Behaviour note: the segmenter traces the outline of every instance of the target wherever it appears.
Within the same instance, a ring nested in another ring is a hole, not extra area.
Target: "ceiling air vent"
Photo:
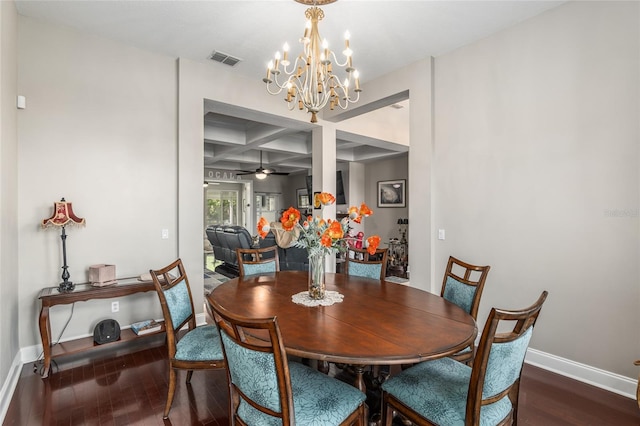
[[[214,61],[219,62],[223,64],[231,66],[235,66],[237,63],[241,61],[241,59],[222,52],[216,51],[214,51],[209,58],[210,59]]]

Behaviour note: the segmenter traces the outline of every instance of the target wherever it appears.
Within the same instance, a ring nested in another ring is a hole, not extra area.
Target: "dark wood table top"
[[[477,327],[473,318],[457,306],[436,295],[411,287],[394,283],[330,273],[326,274],[327,290],[337,291],[344,295],[344,300],[331,306],[309,307],[292,302],[291,296],[307,289],[307,272],[293,271],[282,271],[274,274],[233,279],[218,286],[207,298],[235,314],[252,318],[277,317],[286,350],[290,355],[330,362],[361,365],[406,364],[447,356],[467,347],[477,336]]]

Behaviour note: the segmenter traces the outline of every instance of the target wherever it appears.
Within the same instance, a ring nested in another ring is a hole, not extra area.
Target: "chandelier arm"
[[[272,91],[269,83],[267,83],[266,88],[268,93],[272,95],[276,95],[281,93],[284,88],[284,87],[279,86],[275,85],[279,88],[278,89],[277,91]]]
[[[340,67],[345,67],[349,62],[349,57],[346,57],[344,63],[340,63],[334,51],[330,51],[329,55],[333,57],[333,61],[334,65],[336,65]]]
[[[358,101],[360,93],[356,91],[356,98],[354,99],[341,97],[335,105],[339,106],[340,108],[344,110],[348,108],[349,103],[354,103]],[[344,104],[341,102],[345,100]]]
[[[289,76],[295,74],[299,65],[299,62],[302,62],[306,67],[306,60],[303,56],[303,54],[301,54],[296,57],[295,61],[294,61],[289,64],[291,68],[290,70],[288,66],[283,66],[283,73]]]

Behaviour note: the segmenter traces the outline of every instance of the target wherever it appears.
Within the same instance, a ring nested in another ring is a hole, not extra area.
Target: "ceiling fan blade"
[[[281,175],[285,176],[290,174],[287,172],[272,172],[269,174],[276,175]]]
[[[238,171],[237,170],[236,175],[240,176],[241,175],[245,175],[254,174],[257,172],[255,171],[247,171],[241,170],[243,171]]]

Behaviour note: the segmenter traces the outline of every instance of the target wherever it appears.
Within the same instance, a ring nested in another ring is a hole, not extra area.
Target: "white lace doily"
[[[336,291],[332,291],[326,290],[324,299],[317,300],[310,298],[308,290],[292,295],[292,301],[297,304],[311,307],[318,306],[330,306],[336,303],[342,302],[345,296]]]

